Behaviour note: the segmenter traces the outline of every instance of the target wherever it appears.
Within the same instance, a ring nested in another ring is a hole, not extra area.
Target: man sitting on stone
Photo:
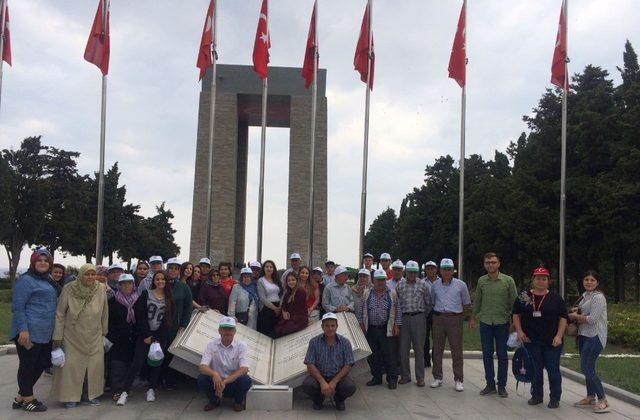
[[[234,398],[233,408],[237,412],[245,409],[246,396],[253,382],[247,374],[249,367],[249,362],[247,356],[246,344],[240,340],[234,340],[236,329],[236,320],[231,317],[221,317],[218,330],[220,337],[212,339],[208,344],[203,354],[199,368],[200,374],[197,380],[200,391],[204,393],[209,401],[204,407],[204,411],[209,411],[218,407],[222,397]]]
[[[352,347],[347,338],[336,333],[338,325],[337,315],[329,311],[322,318],[322,324],[323,334],[316,336],[310,340],[304,363],[306,364],[309,375],[302,384],[302,390],[313,400],[313,409],[318,410],[322,409],[325,398],[333,396],[336,410],[345,411],[345,400],[354,394],[356,390],[356,383],[347,375],[354,363]]]

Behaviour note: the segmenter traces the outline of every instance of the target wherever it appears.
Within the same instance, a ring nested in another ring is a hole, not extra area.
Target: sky
[[[208,0],[139,0],[135,1],[111,0],[111,53],[107,103],[106,166],[119,163],[129,202],[141,205],[141,215],[151,216],[162,201],[173,211],[177,242],[185,259],[189,248],[199,89],[196,59]],[[404,195],[423,183],[425,166],[446,153],[459,160],[460,118],[460,87],[446,75],[449,57],[462,1],[456,0],[374,0],[372,16],[376,56],[375,84],[371,97],[368,192],[366,226],[387,206],[398,210]],[[0,149],[17,148],[24,137],[42,134],[43,144],[80,152],[79,169],[82,174],[97,171],[99,155],[100,71],[82,59],[97,0],[9,0],[13,57],[13,67],[4,66],[0,123]],[[530,114],[549,82],[561,0],[469,0],[467,15],[467,97],[466,152],[492,159],[495,149],[502,151],[526,129],[521,116]],[[353,68],[353,56],[366,0],[319,0],[320,67],[327,69],[328,127],[328,256],[351,266],[357,262],[364,116],[365,86]],[[574,0],[568,13],[570,73],[581,71],[587,63],[602,66],[618,83],[625,39],[640,46],[640,0]],[[281,266],[286,262],[287,171],[278,170],[288,162],[288,129],[267,129],[265,197],[264,254]],[[271,66],[301,67],[313,0],[270,0]],[[219,63],[250,65],[261,0],[218,0]],[[255,256],[260,129],[250,129],[245,259]],[[83,260],[66,256],[63,261],[77,266]],[[0,267],[8,267],[7,255],[0,253]],[[25,248],[20,266],[28,264],[29,251]],[[421,261],[432,256],[414,256]]]

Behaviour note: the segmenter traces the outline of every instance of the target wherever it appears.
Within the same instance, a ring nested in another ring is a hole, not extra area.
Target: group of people
[[[130,273],[117,264],[106,267],[84,264],[75,279],[69,277],[46,249],[38,248],[31,255],[29,270],[16,281],[13,292],[13,319],[9,336],[15,341],[19,360],[17,393],[12,408],[38,412],[48,408],[33,396],[33,387],[44,371],[53,365],[53,395],[69,409],[84,401],[97,406],[107,386],[116,405],[126,405],[136,378],[147,380],[146,401],[154,401],[161,382],[169,390],[175,387],[178,373],[168,367],[172,357],[167,346],[189,324],[193,310],[214,310],[224,315],[219,324],[219,337],[210,342],[202,358],[198,386],[207,397],[206,411],[217,407],[222,397],[234,398],[234,409],[241,412],[250,384],[245,343],[234,339],[237,323],[275,338],[304,329],[310,322],[321,321],[323,333],[310,341],[305,360],[309,375],[302,386],[319,410],[326,397],[332,397],[337,410],[345,410],[345,400],[357,390],[348,373],[354,362],[350,341],[336,333],[339,312],[352,312],[358,320],[373,353],[368,359],[372,378],[366,386],[382,385],[384,375],[389,389],[411,382],[410,352],[413,348],[416,386],[425,387],[425,368],[433,364],[431,388],[443,386],[442,360],[446,341],[451,351],[455,391],[463,391],[463,325],[465,308],[470,307],[469,327],[479,326],[487,384],[480,394],[507,397],[507,341],[511,328],[531,355],[535,369],[529,405],[543,402],[543,369],[547,371],[550,384],[550,409],[558,406],[562,389],[559,363],[565,329],[570,322],[576,325],[583,372],[587,383],[587,396],[575,405],[603,413],[609,409],[602,385],[595,372],[596,359],[606,344],[606,302],[597,273],[589,271],[583,281],[585,292],[569,312],[562,298],[549,290],[550,273],[542,267],[534,269],[530,287],[518,295],[514,280],[500,271],[500,260],[494,252],[484,255],[485,275],[478,279],[473,307],[466,283],[454,277],[454,262],[449,258],[425,263],[393,261],[388,253],[382,253],[376,270],[373,255],[367,253],[352,285],[346,268],[327,260],[324,268],[303,266],[299,253],[290,254],[290,266],[280,276],[274,261],[251,261],[234,280],[230,263],[220,262],[216,269],[208,258],[202,258],[197,265],[170,257],[165,263],[159,255],[135,264]],[[493,359],[494,351],[499,361],[496,381]]]

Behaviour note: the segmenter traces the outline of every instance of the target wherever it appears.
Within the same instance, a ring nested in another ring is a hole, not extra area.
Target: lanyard
[[[547,292],[542,298],[540,301],[540,302],[536,308],[535,299],[535,297],[536,295],[532,293],[533,297],[532,304],[534,311],[535,312],[540,312],[542,305],[549,292],[547,290]]]

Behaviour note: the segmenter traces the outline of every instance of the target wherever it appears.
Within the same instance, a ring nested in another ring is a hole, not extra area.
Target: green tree
[[[367,232],[364,239],[364,245],[365,251],[372,253],[376,259],[381,253],[386,252],[391,254],[392,258],[395,258],[397,243],[397,217],[395,211],[391,208],[387,207],[387,209],[380,213],[372,223]]]

